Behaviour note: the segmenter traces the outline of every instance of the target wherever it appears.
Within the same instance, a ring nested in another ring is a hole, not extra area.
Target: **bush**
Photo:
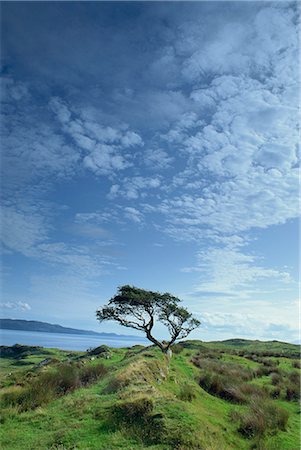
[[[255,369],[254,373],[255,377],[258,377],[267,376],[273,373],[276,374],[276,373],[280,375],[282,373],[280,369],[276,366],[265,365],[261,365],[261,366]]]
[[[196,398],[196,393],[195,386],[187,384],[181,386],[178,398],[183,401],[187,401],[191,402],[192,400]]]
[[[258,398],[252,400],[247,411],[240,413],[236,412],[232,415],[232,419],[239,421],[238,431],[244,436],[248,438],[259,437],[263,436],[265,433],[280,430],[285,431],[289,416],[288,411],[269,401]]]
[[[111,412],[114,420],[118,422],[126,422],[130,424],[136,423],[147,422],[151,413],[152,413],[154,407],[152,399],[148,397],[140,397],[133,400],[128,401],[118,402],[113,406]]]
[[[301,368],[301,364],[300,361],[296,360],[297,361],[292,361],[292,367],[295,368],[299,369]]]
[[[250,368],[242,366],[243,365],[228,362],[216,361],[207,358],[203,359],[197,356],[191,360],[196,366],[205,371],[225,376],[232,380],[236,384],[237,380],[244,381],[248,381],[254,378],[254,374]]]
[[[286,387],[286,391],[285,398],[287,401],[298,401],[300,397],[300,385],[298,384],[290,384],[290,385]]]
[[[278,399],[280,397],[281,393],[281,388],[279,386],[275,386],[275,388],[274,386],[270,392],[270,397],[274,399]]]
[[[118,425],[122,424],[126,429],[127,434],[131,434],[142,439],[142,441],[149,443],[159,443],[162,439],[165,427],[162,414],[153,414],[154,408],[154,404],[152,398],[145,396],[144,396],[133,399],[116,402],[112,407],[109,415],[109,419],[111,423]]]
[[[297,371],[293,371],[288,374],[288,377],[291,383],[295,384],[299,384],[300,382],[300,376],[298,372]]]
[[[171,349],[174,355],[175,354],[180,354],[184,349],[184,347],[180,344],[174,344]]]
[[[279,384],[282,380],[282,378],[280,374],[278,373],[273,372],[270,374],[271,380],[271,384],[274,386],[279,385]]]
[[[200,386],[209,393],[213,395],[217,396],[225,400],[230,401],[237,403],[246,403],[253,397],[257,396],[266,397],[266,390],[258,386],[241,381],[241,379],[235,379],[226,375],[216,374],[206,371],[201,374],[199,382]]]
[[[89,365],[82,367],[79,374],[80,376],[80,381],[82,385],[86,385],[92,382],[94,382],[105,375],[108,371],[108,369],[102,364],[99,364],[95,365]]]
[[[32,409],[47,403],[52,400],[90,382],[95,381],[106,373],[107,369],[101,364],[93,366],[88,366],[80,368],[72,364],[62,364],[55,369],[38,374],[35,378],[31,379],[25,387],[12,390],[2,395],[1,401],[4,406],[18,406],[21,411]]]

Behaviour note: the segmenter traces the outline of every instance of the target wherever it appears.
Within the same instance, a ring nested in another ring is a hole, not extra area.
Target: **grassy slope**
[[[165,361],[156,349],[148,349],[141,353],[124,349],[111,349],[112,358],[100,360],[111,369],[103,379],[88,387],[79,389],[34,410],[19,413],[16,407],[7,407],[3,413],[1,431],[2,449],[20,450],[25,449],[89,449],[108,450],[112,449],[137,450],[147,448],[151,450],[185,449],[190,450],[196,449],[217,450],[237,449],[242,450],[252,448],[254,441],[242,437],[237,431],[237,424],[229,418],[230,411],[244,409],[245,405],[235,405],[206,393],[196,382],[200,370],[189,361],[200,345],[207,346],[213,351],[215,347],[227,348],[230,344],[212,343],[208,344],[192,342],[182,352],[173,356],[168,375]],[[273,401],[291,411],[287,431],[280,431],[274,435],[267,435],[261,443],[261,448],[268,450],[297,450],[299,446],[299,412],[297,403],[280,400]],[[53,357],[60,360],[70,359],[70,355],[77,357],[83,353],[73,353],[47,349],[49,352],[26,356],[21,360],[25,365],[16,365],[16,360],[3,358],[1,362],[1,373],[3,390],[12,389],[7,386],[27,372],[33,365],[45,358]],[[156,444],[156,435],[160,430],[152,430],[147,422],[136,425],[127,418],[117,419],[111,411],[116,411],[116,406],[124,407],[133,402],[150,398],[154,403],[154,409],[151,415],[164,420],[164,432]],[[226,352],[222,355],[222,360],[235,362],[255,368],[258,364],[245,358]],[[191,384],[195,397],[192,401],[181,401],[181,389]],[[283,357],[280,364],[286,369],[291,367],[291,360]],[[100,359],[91,361],[87,356],[87,364],[96,364]],[[296,351],[296,346],[285,347],[286,350]],[[262,343],[265,350],[269,345]],[[264,377],[259,381],[264,383]]]

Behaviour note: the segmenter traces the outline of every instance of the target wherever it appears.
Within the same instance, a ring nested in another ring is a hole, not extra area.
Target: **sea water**
[[[87,335],[81,335],[61,333],[34,332],[14,330],[0,329],[0,345],[11,346],[15,344],[38,346],[49,348],[56,348],[66,350],[77,350],[84,351],[89,348],[93,348],[104,344],[108,346],[117,348],[122,347],[130,347],[137,344],[144,345],[148,345],[148,340],[134,336],[133,337],[113,336],[107,337],[85,334]]]

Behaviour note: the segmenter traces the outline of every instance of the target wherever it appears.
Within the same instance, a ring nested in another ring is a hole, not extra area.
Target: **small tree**
[[[182,339],[188,336],[191,331],[199,326],[200,322],[196,319],[184,308],[179,306],[180,300],[168,293],[163,294],[156,292],[148,291],[127,285],[118,288],[118,293],[104,306],[96,312],[97,318],[100,322],[107,320],[112,320],[117,322],[124,326],[143,331],[148,339],[154,344],[160,348],[163,353],[170,353],[170,348],[177,339]],[[156,319],[166,326],[170,335],[170,340],[166,342],[159,342],[152,334],[152,332]]]

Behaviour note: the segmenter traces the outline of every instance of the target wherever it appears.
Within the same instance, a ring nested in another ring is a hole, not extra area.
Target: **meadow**
[[[234,339],[228,341],[207,343],[199,341],[185,341],[173,346],[173,356],[169,365],[158,348],[137,346],[115,349],[103,346],[84,352],[74,352],[38,347],[17,346],[1,348],[1,448],[14,450],[29,449],[62,449],[187,450],[226,450],[230,449],[295,450],[300,449],[300,364],[298,347],[291,344]]]

